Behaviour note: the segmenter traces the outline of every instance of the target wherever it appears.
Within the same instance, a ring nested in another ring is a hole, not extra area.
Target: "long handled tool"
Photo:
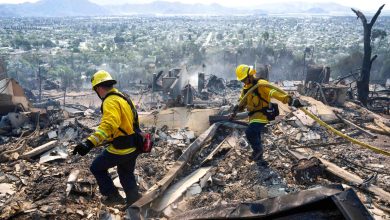
[[[363,147],[371,150],[375,152],[383,155],[390,156],[390,152],[378,148],[348,136],[348,135],[344,134],[331,126],[324,122],[316,116],[303,107],[298,108],[322,126],[324,127],[335,134],[351,142],[359,145]],[[260,86],[266,86],[276,90],[281,93],[286,94],[286,92],[275,86],[271,84],[265,83],[258,83],[249,90],[248,91],[241,100],[238,106],[241,106],[249,93],[256,89]]]

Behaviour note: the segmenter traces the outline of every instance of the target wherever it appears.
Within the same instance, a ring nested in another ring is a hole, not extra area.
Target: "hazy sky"
[[[387,4],[383,10],[389,10],[390,6],[390,0],[296,0],[303,2],[334,2],[343,5],[347,6],[352,7],[366,11],[367,10],[376,10],[383,4]],[[242,0],[238,1],[228,0],[165,0],[167,1],[176,2],[191,3],[189,4],[196,3],[201,3],[206,4],[217,3],[225,6],[232,7],[246,7],[254,5],[258,5],[267,3],[280,2],[289,2],[289,0]],[[151,2],[154,0],[89,0],[98,4],[112,4],[133,3],[144,3]],[[31,2],[35,2],[39,0],[0,0],[0,4],[3,3],[14,3]]]

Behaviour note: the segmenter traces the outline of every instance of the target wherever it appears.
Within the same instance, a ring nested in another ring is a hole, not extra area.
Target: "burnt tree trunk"
[[[364,30],[364,50],[363,59],[360,78],[357,82],[358,98],[361,103],[366,107],[369,93],[369,88],[370,72],[373,61],[376,59],[377,55],[371,57],[372,52],[371,41],[371,34],[372,28],[385,4],[378,9],[378,10],[369,23],[367,21],[366,17],[361,11],[353,9],[352,10],[362,22]]]

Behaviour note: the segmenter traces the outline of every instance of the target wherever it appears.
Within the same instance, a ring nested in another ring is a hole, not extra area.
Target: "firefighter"
[[[243,101],[241,106],[236,105],[233,110],[233,113],[229,116],[232,120],[238,112],[243,111],[245,107],[249,113],[249,125],[245,132],[247,139],[251,146],[253,151],[250,159],[258,162],[262,166],[266,166],[267,162],[263,158],[263,149],[261,141],[261,133],[268,121],[273,119],[270,112],[271,97],[276,99],[285,104],[287,103],[291,106],[298,107],[302,107],[302,105],[298,99],[295,99],[272,88],[264,85],[265,84],[269,84],[269,82],[263,79],[256,78],[256,70],[251,66],[243,64],[237,66],[236,71],[237,80],[241,81],[244,85],[242,89],[239,101],[241,101],[245,95],[251,88],[257,84],[263,84],[246,96],[248,97]]]
[[[85,155],[93,148],[108,142],[109,144],[107,148],[95,158],[90,167],[90,170],[95,177],[99,187],[100,191],[103,196],[103,203],[109,206],[120,205],[126,203],[126,207],[130,205],[140,198],[134,174],[134,171],[138,154],[136,147],[136,143],[134,140],[136,123],[138,123],[138,117],[134,105],[124,98],[123,94],[113,87],[116,82],[107,71],[101,70],[94,74],[91,80],[92,87],[102,101],[101,109],[102,113],[101,121],[96,131],[85,140],[74,148],[73,154]],[[121,197],[108,172],[108,169],[117,166],[117,172],[119,176],[120,182],[126,194],[126,201]]]

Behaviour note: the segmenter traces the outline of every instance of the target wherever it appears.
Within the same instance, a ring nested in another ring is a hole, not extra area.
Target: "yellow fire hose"
[[[386,151],[370,145],[348,136],[327,124],[316,116],[314,115],[306,109],[302,107],[298,109],[302,110],[302,111],[307,115],[318,123],[322,126],[326,128],[330,131],[339,136],[351,142],[371,150],[377,153],[382,154],[388,156],[390,156],[390,152]],[[275,86],[271,84],[265,83],[258,83],[249,90],[248,91],[241,100],[239,104],[239,106],[241,106],[249,93],[250,93],[255,89],[257,89],[260,85],[262,86],[266,86],[276,90],[284,94],[288,94],[286,92]]]
[[[271,84],[267,83],[259,83],[255,85],[248,90],[244,96],[240,101],[238,105],[238,106],[242,106],[244,101],[248,95],[249,94],[251,93],[261,85],[262,86],[270,87],[271,88],[276,90],[281,93],[286,94],[286,92],[275,86]]]
[[[377,153],[384,154],[382,155],[390,156],[390,152],[383,150],[380,149],[358,140],[348,136],[339,131],[327,124],[323,121],[311,113],[307,110],[304,108],[302,107],[298,109],[302,110],[302,111],[307,115],[317,122],[322,126],[323,126],[334,133],[348,140],[353,143],[360,145],[373,151]]]

